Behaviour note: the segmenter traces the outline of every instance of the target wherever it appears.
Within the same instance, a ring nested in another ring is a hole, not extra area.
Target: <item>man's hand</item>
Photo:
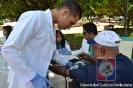
[[[87,54],[85,53],[80,53],[82,54],[78,54],[79,61],[80,60],[88,60],[88,61],[93,58],[91,57]]]
[[[65,68],[67,67],[61,66],[49,66],[49,70],[50,70],[56,74],[61,75],[66,77],[70,77],[69,74],[69,69]]]
[[[85,53],[80,53],[82,54],[78,54],[79,61],[80,60],[85,60],[90,62],[91,64],[96,65],[96,60],[97,59],[93,58],[87,54]]]

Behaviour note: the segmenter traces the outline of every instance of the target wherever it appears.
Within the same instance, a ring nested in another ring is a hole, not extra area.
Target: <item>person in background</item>
[[[97,15],[96,14],[95,20],[96,18],[96,24],[98,24],[99,19]]]
[[[47,84],[48,85],[52,85],[52,84],[46,77],[46,76],[51,59],[52,59],[56,60],[59,65],[69,67],[73,64],[66,59],[65,59],[58,53],[56,51],[56,41],[55,30],[53,24],[57,23],[60,30],[63,29],[70,29],[70,27],[76,23],[82,16],[82,11],[80,6],[73,0],[66,0],[60,4],[57,8],[51,9],[53,10],[47,9],[46,11],[36,10],[29,11],[22,13],[22,14],[19,19],[15,25],[13,30],[2,48],[1,52],[5,60],[6,60],[10,67],[9,76],[9,81],[8,79],[9,87],[7,88],[48,88]]]
[[[56,48],[59,53],[59,54],[70,55],[71,53],[70,52],[71,50],[68,42],[65,38],[61,31],[60,30],[56,30]]]
[[[5,26],[1,29],[3,29],[3,34],[5,38],[4,37],[4,41],[5,43],[5,39],[6,41],[9,36],[12,30],[13,30],[11,26],[7,25],[8,26]]]
[[[1,53],[1,49],[4,44],[8,38],[13,29],[10,25],[6,25],[8,26],[3,26],[2,30],[3,30],[4,39],[3,37],[2,39],[4,40],[1,45],[0,48],[0,55]],[[0,63],[0,64],[4,63],[2,67],[6,69],[8,69],[8,65],[6,61],[3,59]]]
[[[83,25],[83,34],[84,38],[82,42],[82,46],[79,50],[71,51],[72,56],[73,55],[77,55],[76,56],[81,53],[84,53],[82,52],[89,54],[87,55],[93,56],[92,51],[92,45],[88,44],[87,45],[87,40],[93,39],[98,33],[96,25],[94,23],[90,22],[91,23],[87,23]]]

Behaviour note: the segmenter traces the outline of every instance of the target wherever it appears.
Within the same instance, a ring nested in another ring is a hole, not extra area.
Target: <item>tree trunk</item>
[[[127,30],[129,30],[130,24],[130,18],[128,18],[127,21]]]
[[[110,22],[110,15],[109,17],[109,24]]]

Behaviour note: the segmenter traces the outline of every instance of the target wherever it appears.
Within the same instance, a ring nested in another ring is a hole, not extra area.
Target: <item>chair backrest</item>
[[[133,50],[132,52],[133,48],[133,41],[121,41],[119,48],[119,52],[123,54],[124,55],[125,55],[131,59],[132,54]]]

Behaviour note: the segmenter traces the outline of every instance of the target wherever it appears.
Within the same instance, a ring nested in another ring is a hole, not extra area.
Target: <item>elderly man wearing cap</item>
[[[88,84],[97,84],[97,87],[100,88],[102,87],[109,88],[107,87],[112,88],[119,87],[121,84],[121,87],[124,87],[125,84],[130,85],[131,88],[133,88],[133,64],[131,60],[126,56],[120,53],[119,52],[119,45],[121,40],[118,35],[115,32],[111,31],[107,31],[107,30],[99,33],[94,39],[88,40],[89,45],[90,44],[93,44],[93,51],[95,58],[101,57],[104,58],[111,57],[115,57],[115,64],[116,62],[115,71],[116,69],[115,79],[111,81],[99,81],[97,77],[97,72],[96,70],[97,66],[92,64],[79,67],[80,68],[72,69],[67,69],[64,67],[54,66],[50,66],[49,69],[54,72],[60,75],[67,76],[65,77],[70,77],[72,79],[76,79],[82,81],[82,83],[87,84],[88,88],[90,85]],[[92,62],[94,62],[98,64],[96,58],[95,61],[89,55],[88,57],[88,54],[83,53],[78,55],[80,59],[89,60],[93,60]],[[108,84],[104,86],[100,84]],[[94,85],[90,87],[96,87],[96,85]],[[116,86],[116,84],[119,84],[119,86]],[[81,86],[86,86],[84,85],[83,85]]]

